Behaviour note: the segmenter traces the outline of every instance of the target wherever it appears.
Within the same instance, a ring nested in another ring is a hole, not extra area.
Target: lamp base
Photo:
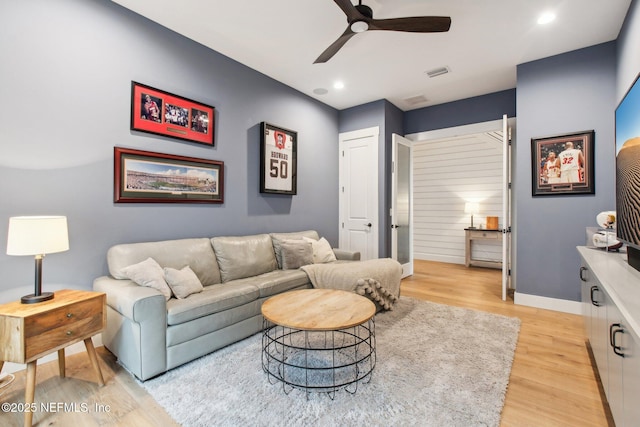
[[[52,292],[44,292],[39,295],[31,294],[21,297],[21,303],[26,304],[33,304],[42,302],[53,299],[54,297],[54,293]]]

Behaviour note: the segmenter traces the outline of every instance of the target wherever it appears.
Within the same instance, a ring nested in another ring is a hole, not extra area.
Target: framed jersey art
[[[261,136],[260,189],[260,193],[267,193],[291,195],[297,194],[297,132],[274,126],[265,122],[261,122]]]
[[[552,195],[595,194],[594,177],[594,142],[595,134],[593,130],[571,134],[532,139],[532,196]]]

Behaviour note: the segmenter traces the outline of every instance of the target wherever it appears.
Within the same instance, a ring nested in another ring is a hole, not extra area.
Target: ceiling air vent
[[[404,101],[407,105],[411,106],[415,106],[429,102],[428,101],[428,99],[423,95],[418,95],[416,96],[415,96],[404,99]]]
[[[427,71],[426,70],[426,74],[431,78],[446,74],[450,72],[450,69],[447,67],[442,67]]]

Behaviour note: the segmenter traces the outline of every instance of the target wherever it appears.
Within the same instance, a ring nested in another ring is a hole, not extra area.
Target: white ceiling
[[[189,38],[217,51],[337,109],[343,109],[385,98],[404,111],[490,93],[516,87],[516,65],[616,39],[631,0],[364,0],[378,19],[413,16],[451,16],[452,24],[449,32],[426,34],[379,31],[371,31],[355,35],[327,64],[313,64],[314,60],[347,28],[346,16],[332,0],[112,0],[117,3]],[[558,16],[552,23],[542,26],[536,23],[539,14],[550,9]],[[425,72],[444,66],[450,68],[450,73],[430,79]],[[427,101],[411,104],[407,99],[423,96]],[[346,86],[341,90],[333,89],[333,83],[339,80]],[[320,96],[313,92],[317,89],[325,89],[329,92]]]

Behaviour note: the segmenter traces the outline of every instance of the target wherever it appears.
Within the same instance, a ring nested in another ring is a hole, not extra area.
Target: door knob
[[[371,228],[372,227],[372,223],[368,223],[364,225],[367,225],[365,226]]]

